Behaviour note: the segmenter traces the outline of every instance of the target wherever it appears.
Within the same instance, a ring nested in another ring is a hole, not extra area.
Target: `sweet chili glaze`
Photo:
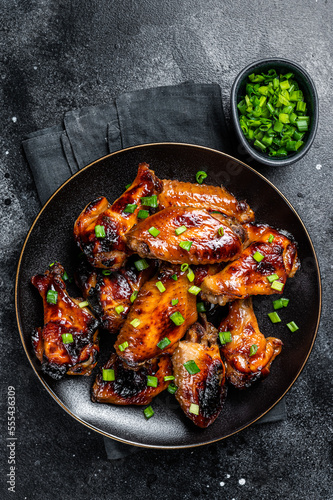
[[[214,211],[220,211],[229,217],[233,217],[242,223],[254,221],[254,213],[245,201],[239,201],[222,186],[220,187],[202,184],[194,184],[186,182],[182,182],[175,180],[162,180],[162,191],[158,196],[160,209],[171,207],[185,207],[187,206]]]
[[[184,335],[189,326],[195,322],[197,318],[196,297],[187,290],[193,285],[188,279],[186,273],[181,271],[180,266],[165,265],[154,277],[143,285],[127,316],[126,320],[119,333],[115,346],[118,356],[131,367],[137,367],[150,359],[157,357],[163,353],[173,351],[173,347]],[[183,316],[184,322],[180,325],[176,325],[169,316],[177,311]],[[162,350],[157,345],[160,341],[167,337],[171,343]],[[160,281],[165,288],[165,292],[160,292],[155,284]],[[127,341],[128,345],[122,352],[118,347]],[[136,319],[140,321],[139,326],[134,326],[130,323]],[[172,306],[171,299],[178,299],[177,305]],[[172,279],[173,275],[177,275],[177,280]]]
[[[221,411],[226,393],[225,382],[225,369],[222,362],[217,342],[217,330],[208,322],[204,321],[205,327],[198,323],[191,326],[186,335],[185,340],[180,341],[173,354],[172,361],[175,379],[175,384],[177,387],[176,397],[186,415],[198,426],[204,428],[213,423],[216,419]],[[194,361],[201,372],[190,374],[183,365],[189,361]],[[198,406],[198,415],[189,410],[193,404]]]
[[[96,364],[98,351],[98,321],[86,307],[79,307],[80,300],[73,299],[68,295],[63,279],[64,269],[59,263],[55,263],[42,275],[36,275],[32,277],[31,282],[38,290],[43,300],[44,310],[44,327],[35,329],[32,338],[33,346],[37,357],[42,364],[43,371],[57,380],[66,374],[73,375],[89,375]],[[50,289],[58,293],[56,304],[47,302],[47,293]],[[63,343],[62,334],[71,334],[73,338],[73,343]]]
[[[225,361],[227,381],[236,387],[241,389],[249,386],[257,379],[268,375],[272,362],[281,351],[282,347],[282,341],[276,338],[272,337],[265,338],[263,334],[260,332],[257,320],[253,310],[252,299],[250,298],[243,300],[236,300],[229,304],[229,315],[221,322],[219,331],[231,333],[232,340],[221,347],[221,352]],[[256,345],[257,351],[251,356],[251,347]]]
[[[161,189],[161,183],[146,163],[140,163],[136,178],[128,189],[111,205],[105,197],[101,197],[88,204],[76,221],[74,225],[74,236],[77,243],[86,256],[90,264],[98,268],[120,269],[130,253],[126,245],[124,236],[128,230],[132,228],[137,221],[137,214],[142,207],[141,198],[157,194]],[[95,226],[104,226],[105,233],[105,237],[97,237],[95,233]],[[127,213],[123,211],[129,203],[137,205],[133,213]]]
[[[175,264],[187,263],[196,265],[201,264],[212,264],[236,259],[242,252],[246,233],[242,226],[236,222],[225,217],[221,214],[209,214],[207,210],[189,207],[169,207],[140,222],[127,233],[126,238],[128,247],[142,257],[156,258]],[[190,250],[186,250],[180,247],[180,242],[191,242]],[[153,227],[159,231],[158,236],[153,236],[149,231]],[[174,232],[184,226],[187,230],[179,235]]]
[[[271,287],[272,283],[268,281],[267,277],[274,274],[278,276],[277,282],[285,284],[288,277],[293,277],[299,266],[299,261],[297,255],[296,244],[287,237],[278,231],[266,225],[247,224],[243,226],[246,230],[249,238],[249,246],[246,248],[238,259],[230,263],[219,273],[205,278],[202,284],[203,298],[213,303],[217,303],[223,305],[230,301],[237,299],[245,298],[251,295],[268,295],[276,293],[283,293]],[[258,251],[264,258],[258,263],[253,256]],[[273,242],[268,242],[271,235],[274,237]]]
[[[172,369],[171,360],[168,355],[164,355],[159,358],[152,359],[143,366],[136,370],[131,369],[124,363],[120,359],[114,352],[98,374],[92,388],[92,402],[109,403],[120,405],[145,405],[150,403],[154,397],[167,388],[169,381],[164,381],[164,377],[172,375]],[[115,381],[103,381],[103,369],[114,369]],[[147,386],[148,376],[153,376],[157,378],[157,387],[153,387]]]

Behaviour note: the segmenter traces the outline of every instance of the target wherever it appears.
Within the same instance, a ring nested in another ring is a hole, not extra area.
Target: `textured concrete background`
[[[325,0],[268,0],[264,1],[222,0],[1,0],[1,94],[3,131],[0,138],[1,220],[1,252],[2,328],[1,333],[2,413],[5,417],[7,386],[15,385],[17,396],[17,454],[16,495],[6,492],[6,443],[1,444],[2,473],[0,490],[5,492],[3,498],[68,500],[79,497],[83,499],[184,498],[265,499],[333,499],[330,473],[330,443],[333,426],[329,409],[331,377],[331,323],[332,297],[330,281],[333,266],[331,258],[332,224],[331,206],[332,194],[331,146],[332,136],[332,31],[333,15],[332,2]],[[23,240],[40,207],[31,175],[20,148],[20,142],[26,133],[58,123],[65,111],[81,106],[107,102],[121,92],[153,86],[179,83],[189,79],[199,82],[218,82],[222,88],[225,108],[228,115],[230,89],[237,72],[249,62],[267,56],[287,57],[302,64],[315,80],[320,99],[320,125],[315,143],[305,158],[292,166],[281,169],[260,169],[288,198],[301,216],[315,244],[322,272],[324,297],[322,321],[315,347],[302,374],[287,396],[288,419],[283,422],[252,427],[222,442],[188,451],[153,451],[143,449],[125,459],[113,462],[106,461],[102,438],[72,419],[52,400],[35,377],[22,349],[17,331],[13,305],[15,269]]]

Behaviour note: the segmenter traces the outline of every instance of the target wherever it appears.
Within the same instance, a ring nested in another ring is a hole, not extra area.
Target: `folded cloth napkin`
[[[43,205],[59,186],[82,167],[107,154],[124,148],[141,144],[159,142],[177,142],[197,144],[230,153],[230,140],[223,110],[220,87],[216,84],[198,84],[187,82],[179,85],[159,87],[122,94],[111,103],[98,105],[67,112],[64,117],[63,124],[45,129],[29,134],[22,144],[35,181],[40,200]],[[122,458],[133,452],[133,447],[106,438],[105,443],[108,459]],[[286,418],[285,402],[283,400],[258,422],[274,422]]]

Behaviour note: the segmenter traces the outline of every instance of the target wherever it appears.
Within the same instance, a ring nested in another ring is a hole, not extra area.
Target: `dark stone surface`
[[[329,409],[331,370],[331,292],[332,188],[331,151],[332,129],[332,7],[330,2],[310,0],[252,2],[207,0],[124,1],[92,0],[1,0],[3,38],[1,42],[1,91],[3,132],[1,136],[1,278],[2,417],[6,416],[7,386],[15,386],[17,400],[16,499],[85,499],[182,498],[187,499],[208,497],[244,500],[254,497],[262,499],[332,499],[332,484],[330,473],[330,442],[333,426]],[[55,403],[36,379],[24,354],[17,331],[13,303],[15,270],[23,240],[40,207],[31,175],[20,149],[20,143],[26,133],[58,123],[65,111],[76,107],[107,102],[121,92],[158,85],[175,84],[190,79],[199,82],[218,82],[222,87],[225,109],[229,110],[228,99],[232,83],[239,70],[249,62],[267,56],[278,56],[290,58],[303,65],[315,80],[320,100],[320,120],[318,133],[312,149],[299,163],[280,169],[258,167],[288,198],[301,216],[311,236],[318,254],[323,280],[323,315],[316,343],[305,368],[286,398],[288,413],[287,421],[246,428],[242,433],[206,447],[179,451],[140,450],[127,458],[112,462],[106,460],[102,437],[76,422]],[[8,471],[6,441],[1,444],[2,475],[0,488],[1,498],[14,497],[8,492],[5,475]],[[6,438],[6,428],[2,427],[1,435]]]

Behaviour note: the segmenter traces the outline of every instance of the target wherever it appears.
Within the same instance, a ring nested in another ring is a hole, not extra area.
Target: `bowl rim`
[[[312,145],[316,135],[318,127],[319,115],[319,100],[316,88],[313,79],[305,69],[296,62],[283,58],[271,57],[255,61],[249,64],[239,72],[235,79],[231,89],[231,116],[238,140],[246,151],[252,158],[265,165],[270,166],[284,166],[289,165],[301,159],[308,151]],[[237,103],[237,93],[242,82],[255,68],[259,68],[266,65],[273,65],[277,63],[282,64],[291,69],[295,69],[307,82],[313,97],[312,126],[306,142],[304,146],[300,151],[289,157],[280,159],[274,159],[267,156],[254,149],[249,143],[245,137],[239,125]]]

